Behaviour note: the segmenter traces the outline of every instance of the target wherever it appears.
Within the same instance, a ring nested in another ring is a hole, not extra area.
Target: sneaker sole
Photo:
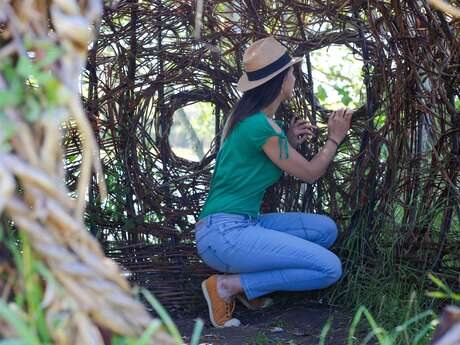
[[[214,320],[212,311],[212,307],[211,300],[208,294],[206,286],[206,281],[203,281],[201,285],[203,293],[204,296],[207,302],[210,320],[213,326],[217,328],[224,328],[224,326],[221,326],[217,324]]]

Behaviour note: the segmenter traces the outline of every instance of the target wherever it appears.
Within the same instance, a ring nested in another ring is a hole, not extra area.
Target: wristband
[[[330,140],[337,145],[337,149],[338,148],[340,144],[336,141],[333,139],[329,137],[328,140]]]

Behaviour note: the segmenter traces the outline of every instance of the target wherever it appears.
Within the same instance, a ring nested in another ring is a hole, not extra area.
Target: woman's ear
[[[288,80],[289,76],[289,71],[285,76],[283,80],[282,86],[281,88],[282,100],[289,98],[289,84]]]
[[[295,81],[295,77],[293,73],[294,66],[291,66],[283,81],[282,89],[283,91],[284,99],[288,99],[291,98],[294,87]]]

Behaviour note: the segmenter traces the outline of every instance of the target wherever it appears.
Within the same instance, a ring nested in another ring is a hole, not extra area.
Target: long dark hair
[[[284,79],[290,69],[291,68],[287,68],[268,81],[259,86],[244,92],[240,100],[236,104],[226,122],[222,135],[221,144],[228,137],[231,132],[239,122],[265,108],[275,100],[281,92]]]

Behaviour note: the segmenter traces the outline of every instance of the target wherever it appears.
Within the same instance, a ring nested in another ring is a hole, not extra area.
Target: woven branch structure
[[[87,224],[102,243],[105,253],[130,271],[129,280],[150,289],[168,308],[191,309],[198,301],[199,281],[211,271],[196,256],[193,225],[207,195],[224,122],[237,99],[236,82],[242,71],[242,55],[245,48],[256,39],[273,35],[295,55],[305,57],[304,67],[295,69],[297,83],[293,98],[281,107],[277,117],[287,123],[293,115],[315,124],[325,124],[328,112],[314,94],[310,53],[334,45],[347,46],[363,64],[363,78],[366,100],[355,113],[351,130],[326,174],[314,185],[307,184],[286,175],[266,193],[262,211],[294,211],[328,213],[342,228],[336,249],[341,257],[353,257],[369,271],[378,267],[380,254],[390,247],[395,262],[403,262],[412,268],[415,276],[430,270],[437,272],[458,288],[459,261],[460,195],[459,182],[460,152],[459,75],[460,67],[459,20],[430,6],[426,1],[261,1],[155,1],[122,0],[106,4],[95,42],[90,48],[83,76],[85,109],[100,147],[102,164],[108,183],[108,201],[101,204],[94,175],[88,194]],[[210,149],[198,163],[175,155],[168,140],[176,111],[197,101],[214,104],[215,137]],[[70,129],[66,141],[68,184],[75,190],[80,164],[80,139]],[[312,158],[324,144],[327,135],[324,131],[299,149],[305,157]],[[353,261],[345,260],[345,272],[353,273]]]

